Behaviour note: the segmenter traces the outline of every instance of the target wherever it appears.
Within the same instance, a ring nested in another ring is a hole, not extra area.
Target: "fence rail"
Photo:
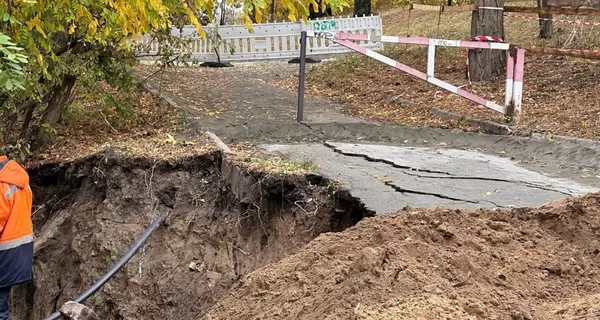
[[[372,58],[427,82],[461,96],[473,102],[501,113],[512,118],[514,122],[518,122],[521,111],[522,102],[525,50],[503,43],[468,41],[452,40],[412,37],[380,36],[373,36],[357,34],[326,32],[317,32],[313,30],[305,31],[306,37],[327,39],[338,43],[352,50]],[[507,52],[507,71],[505,97],[505,105],[500,105],[439,79],[435,77],[435,54],[438,46],[474,49],[488,49],[503,50]],[[356,43],[356,41],[375,41],[419,45],[428,45],[427,71],[423,72],[401,63]],[[300,66],[300,73],[298,115],[299,122],[302,118],[304,86],[303,79],[304,67]],[[301,55],[301,66],[303,63]]]
[[[253,25],[254,32],[252,33],[244,26],[240,25],[224,26],[218,26],[218,32],[222,40],[218,47],[219,54],[221,61],[231,61],[277,59],[286,59],[298,57],[300,53],[300,36],[302,31],[309,30],[344,32],[377,36],[382,35],[382,21],[380,16],[366,16],[364,17],[337,17],[324,19],[310,20],[308,26],[303,22],[285,22],[257,24]],[[189,53],[191,59],[201,62],[217,61],[216,46],[209,37],[201,38],[193,26],[186,26],[181,29],[175,28],[171,29],[171,35],[188,40],[186,46],[182,48],[174,48],[177,53]],[[307,45],[307,51],[309,55],[325,55],[352,52],[337,43],[324,39],[311,38]],[[159,45],[157,41],[149,36],[144,36],[141,41],[146,56],[159,55]],[[364,41],[360,44],[374,50],[380,50],[384,47],[381,43]],[[215,27],[205,27],[205,32],[210,35],[215,33]]]

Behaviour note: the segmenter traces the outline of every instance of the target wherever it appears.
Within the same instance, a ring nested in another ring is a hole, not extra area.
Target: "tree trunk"
[[[34,109],[35,109],[38,104],[35,102],[28,106],[27,107],[24,112],[24,116],[23,123],[22,123],[19,135],[19,139],[23,139],[27,135],[32,118]]]
[[[221,9],[220,25],[225,25],[226,23],[226,0],[222,0],[220,9]]]
[[[355,0],[354,3],[354,15],[359,17],[364,15],[367,16],[371,14],[371,0]]]
[[[34,148],[39,148],[45,145],[49,141],[50,133],[48,129],[56,125],[61,118],[67,107],[77,76],[65,75],[60,86],[55,87],[52,91],[48,104],[44,112],[40,121],[40,125],[37,131],[34,142]]]
[[[501,50],[479,49],[471,49],[469,52],[469,60],[471,77],[473,81],[491,80],[493,78],[504,74],[506,66],[506,51]],[[504,40],[503,11],[499,10],[481,9],[475,9],[472,14],[471,31],[471,36],[493,36]],[[504,5],[504,0],[478,0],[476,3],[481,7],[497,7],[502,8]]]
[[[542,39],[551,39],[553,36],[553,22],[551,21],[546,21],[540,20],[539,22],[540,30],[539,37]],[[538,4],[538,7],[542,8],[544,7],[548,7],[547,0],[537,0]],[[552,14],[539,14],[539,18],[544,19],[552,19]]]
[[[276,2],[275,0],[272,0],[271,4],[270,13],[270,21],[273,22],[275,21]]]

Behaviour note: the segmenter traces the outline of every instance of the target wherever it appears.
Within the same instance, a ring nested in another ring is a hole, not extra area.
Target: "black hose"
[[[91,287],[74,300],[76,303],[82,303],[98,290],[116,274],[135,254],[139,249],[147,240],[151,234],[155,231],[166,218],[170,212],[170,210],[166,210],[165,212],[161,213],[136,241],[129,250],[106,274]],[[57,311],[43,320],[55,320],[57,319],[62,315]]]

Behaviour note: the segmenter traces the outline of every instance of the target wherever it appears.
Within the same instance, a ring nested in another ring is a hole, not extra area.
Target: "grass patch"
[[[308,159],[301,161],[293,161],[279,154],[271,153],[248,144],[239,144],[231,147],[232,153],[230,159],[252,170],[268,173],[289,174],[294,174],[299,175],[316,172],[318,168],[314,162]]]

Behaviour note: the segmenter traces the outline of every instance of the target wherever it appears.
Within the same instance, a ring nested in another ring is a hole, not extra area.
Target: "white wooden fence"
[[[257,24],[253,25],[254,33],[250,33],[246,27],[242,25],[218,26],[218,32],[222,39],[219,49],[221,61],[261,60],[274,59],[286,59],[298,57],[300,52],[300,32],[305,30],[345,32],[378,36],[382,36],[382,21],[380,16],[367,16],[363,17],[337,17],[322,19],[310,20],[308,26],[303,22],[284,22]],[[182,29],[172,28],[171,35],[187,39],[185,48],[173,48],[177,53],[190,53],[190,58],[199,62],[218,61],[210,36],[206,38],[200,38],[194,26],[187,26]],[[325,55],[352,52],[349,49],[323,38],[309,38],[307,55]],[[159,46],[157,40],[145,35],[141,40],[145,59],[153,59],[152,55],[158,55]],[[361,45],[373,50],[382,50],[384,45],[380,42],[362,41]],[[204,27],[207,34],[214,33],[214,27]]]

